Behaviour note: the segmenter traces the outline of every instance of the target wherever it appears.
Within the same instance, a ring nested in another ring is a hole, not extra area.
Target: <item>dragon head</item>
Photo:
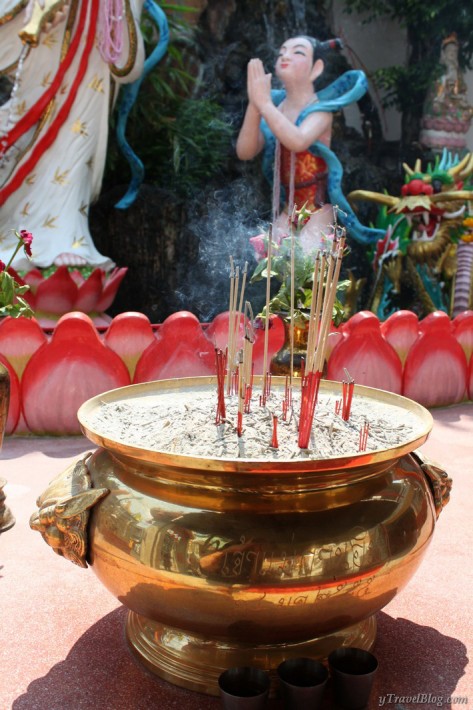
[[[410,238],[412,242],[435,242],[441,222],[460,218],[466,209],[466,203],[473,200],[473,190],[464,189],[465,180],[473,173],[473,154],[469,153],[461,161],[444,150],[442,158],[438,157],[434,165],[429,164],[427,171],[423,172],[419,158],[412,169],[407,164],[403,165],[406,175],[400,196],[358,190],[349,194],[350,201],[367,200],[386,206],[390,214],[400,217],[404,217],[411,227]]]

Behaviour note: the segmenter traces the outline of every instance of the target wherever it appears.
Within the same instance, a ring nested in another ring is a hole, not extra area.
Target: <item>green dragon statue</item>
[[[373,256],[375,279],[367,307],[384,320],[396,310],[404,308],[412,310],[422,317],[436,310],[442,310],[453,315],[473,306],[473,243],[471,239],[471,216],[473,212],[473,186],[471,182],[473,171],[473,154],[469,153],[461,160],[445,150],[424,172],[419,158],[413,169],[404,163],[405,182],[398,197],[387,194],[358,190],[349,195],[350,201],[367,200],[381,204],[377,226],[386,229],[386,236],[377,243]]]

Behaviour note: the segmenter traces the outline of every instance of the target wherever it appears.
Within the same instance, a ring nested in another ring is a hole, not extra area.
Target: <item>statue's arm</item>
[[[255,103],[253,74],[254,76],[254,63],[260,60],[250,60],[247,70],[247,87],[249,102],[245,114],[243,123],[237,140],[236,149],[237,156],[241,160],[250,160],[260,153],[264,146],[264,137],[261,128],[261,115]]]
[[[260,127],[261,119],[261,115],[250,101],[247,108],[242,126],[237,140],[236,149],[237,156],[241,160],[250,160],[260,153],[264,146],[264,138]]]
[[[317,141],[329,144],[332,122],[332,114],[325,112],[319,112],[308,115],[298,126],[294,124],[273,104],[262,107],[261,113],[275,137],[290,151],[299,152],[307,150],[311,145]]]
[[[295,125],[273,102],[271,95],[271,74],[266,74],[261,59],[252,59],[248,66],[248,85],[249,105],[245,121],[248,116],[248,128],[254,128],[257,120],[259,126],[260,117],[264,118],[274,136],[290,151],[300,152],[305,150],[317,140],[329,144],[332,121],[332,114],[324,111],[317,111],[309,114],[299,125]],[[255,144],[251,147],[256,148],[256,137]],[[248,115],[251,106],[251,114]]]

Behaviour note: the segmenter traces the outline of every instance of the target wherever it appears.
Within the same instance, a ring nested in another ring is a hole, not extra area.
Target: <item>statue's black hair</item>
[[[324,41],[317,40],[316,38],[306,35],[294,35],[302,38],[306,40],[311,44],[313,51],[313,64],[319,59],[325,60],[328,50],[335,49],[343,49],[343,41],[339,38],[335,38]]]

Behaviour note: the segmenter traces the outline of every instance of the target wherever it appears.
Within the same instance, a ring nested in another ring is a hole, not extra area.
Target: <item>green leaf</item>
[[[348,280],[339,281],[339,282],[337,285],[337,293],[346,291],[350,285],[350,280],[346,279]]]
[[[8,272],[4,271],[0,275],[0,306],[6,306],[12,303],[15,294],[14,289],[14,279]]]
[[[250,283],[254,283],[261,280],[266,277],[267,261],[269,261],[265,258],[258,263],[250,279]]]

